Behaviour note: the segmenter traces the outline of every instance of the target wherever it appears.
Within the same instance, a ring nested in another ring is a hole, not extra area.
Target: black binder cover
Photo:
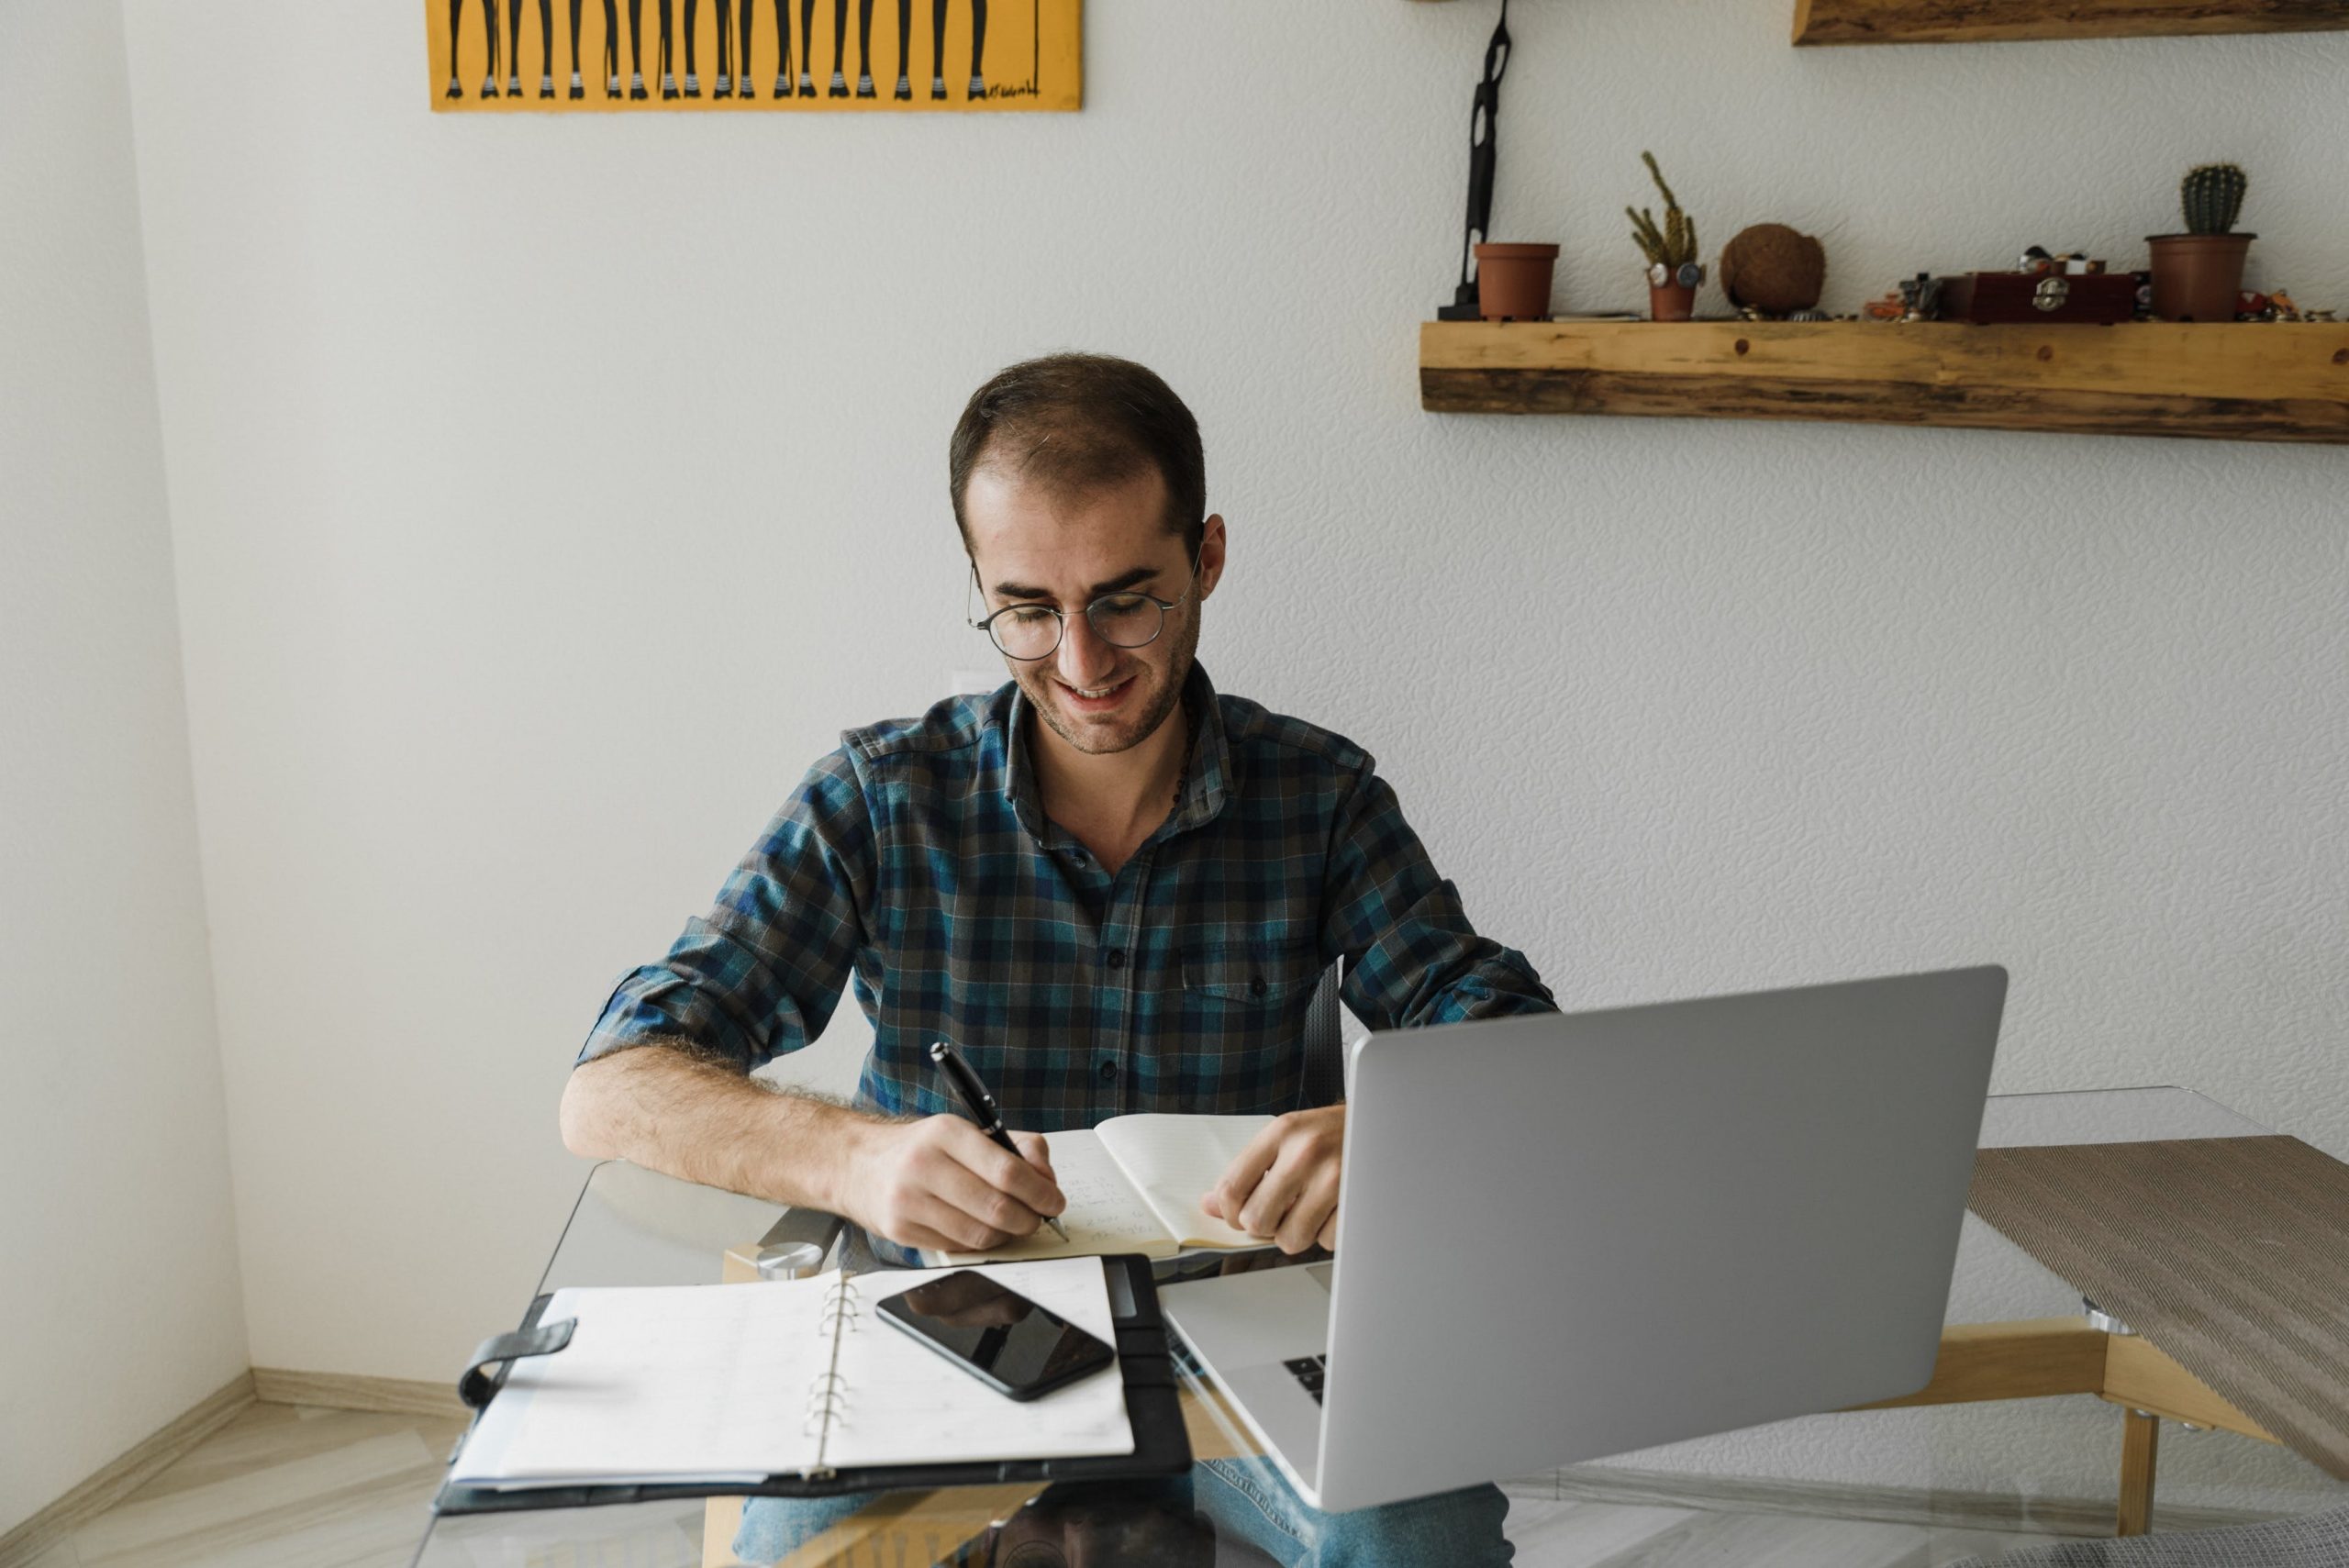
[[[753,1485],[733,1483],[551,1486],[497,1489],[444,1484],[432,1504],[438,1515],[462,1515],[629,1504],[715,1496],[820,1497],[872,1490],[922,1489],[1013,1482],[1117,1479],[1179,1474],[1188,1469],[1193,1460],[1179,1405],[1178,1388],[1148,1259],[1139,1255],[1103,1257],[1121,1376],[1136,1446],[1132,1454],[841,1470],[818,1479],[781,1473]],[[534,1329],[551,1297],[535,1298],[520,1327]]]

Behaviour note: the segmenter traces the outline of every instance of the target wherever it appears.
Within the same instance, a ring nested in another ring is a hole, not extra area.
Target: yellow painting
[[[425,0],[433,107],[447,112],[702,111],[954,111],[1075,110],[1081,106],[1081,0]]]

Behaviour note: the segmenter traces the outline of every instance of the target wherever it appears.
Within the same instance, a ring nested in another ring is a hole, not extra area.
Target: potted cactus
[[[1704,268],[1696,259],[1698,252],[1696,225],[1681,211],[1651,151],[1641,154],[1666,204],[1664,221],[1660,227],[1648,208],[1625,208],[1633,224],[1633,238],[1648,261],[1652,319],[1658,321],[1684,321],[1690,320],[1696,289],[1704,282]]]
[[[2191,169],[2181,184],[2181,199],[2188,233],[2149,236],[2154,315],[2172,321],[2233,322],[2248,246],[2255,234],[2232,232],[2249,183],[2243,172],[2234,164],[2214,164]]]

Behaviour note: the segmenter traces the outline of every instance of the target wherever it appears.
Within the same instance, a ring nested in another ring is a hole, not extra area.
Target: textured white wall
[[[553,1103],[607,986],[700,907],[781,795],[842,726],[918,708],[974,656],[943,489],[945,436],[969,388],[1009,359],[1067,344],[1130,353],[1159,367],[1200,413],[1234,553],[1203,648],[1219,683],[1368,743],[1483,926],[1531,952],[1567,1003],[1592,1005],[1995,958],[2014,971],[2002,1088],[2180,1081],[2346,1155],[2348,567],[2338,450],[1884,428],[1429,417],[1415,403],[1415,327],[1451,289],[1470,92],[1493,7],[1380,0],[1091,6],[1086,111],[1075,117],[462,118],[428,114],[417,7],[258,0],[233,8],[128,0],[134,94],[253,1352],[262,1364],[437,1378],[517,1307],[583,1173],[556,1146]],[[1502,124],[1501,235],[1564,240],[1563,304],[1614,306],[1641,293],[1620,206],[1649,197],[1637,152],[1653,147],[1715,244],[1743,222],[1780,217],[1822,234],[1841,308],[1919,269],[2001,264],[2031,241],[2133,260],[2191,161],[2232,157],[2252,170],[2255,275],[2349,306],[2343,36],[1795,52],[1786,0],[1561,0],[1520,6]],[[2030,1457],[2052,1493],[2110,1488],[2110,1415],[1984,1409],[1774,1429],[1652,1461],[1904,1485],[2011,1485]],[[2298,1462],[2218,1439],[2176,1445],[2165,1495],[2221,1500],[2301,1485]]]
[[[243,1370],[247,1359],[191,780],[119,5],[82,0],[14,0],[0,11],[0,1535]]]

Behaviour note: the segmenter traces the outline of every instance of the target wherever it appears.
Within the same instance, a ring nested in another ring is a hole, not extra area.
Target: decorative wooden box
[[[1938,315],[1943,320],[1980,324],[2109,324],[2131,320],[2134,312],[2139,282],[2132,273],[2067,274],[2058,273],[2029,274],[2014,272],[1984,272],[1943,279]]]

